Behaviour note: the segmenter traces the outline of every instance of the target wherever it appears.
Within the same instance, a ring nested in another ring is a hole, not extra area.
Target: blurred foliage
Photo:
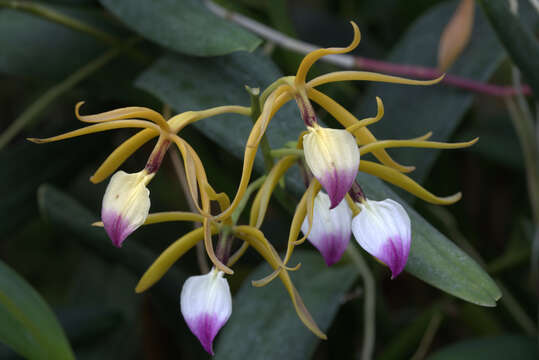
[[[212,13],[198,0],[136,1],[53,0],[15,9],[17,2],[0,0],[0,103],[2,111],[0,131],[4,132],[31,105],[41,101],[40,111],[0,151],[3,179],[1,212],[0,341],[29,359],[70,358],[70,342],[77,359],[207,359],[180,316],[179,291],[186,276],[198,273],[195,251],[189,252],[150,292],[140,295],[133,292],[139,276],[162,250],[191,227],[180,223],[149,226],[136,232],[121,250],[112,247],[103,230],[89,226],[97,218],[105,184],[93,185],[87,180],[109,152],[131,133],[122,131],[40,146],[24,141],[27,136],[47,136],[79,127],[72,113],[75,102],[85,100],[84,114],[126,106],[150,106],[161,113],[166,103],[176,112],[227,104],[249,105],[249,97],[243,85],[264,88],[281,75],[294,72],[302,56],[263,41],[262,37]],[[375,359],[537,359],[538,287],[530,270],[535,229],[526,184],[526,162],[503,99],[447,85],[416,87],[388,84],[353,83],[324,86],[324,90],[360,118],[374,115],[375,95],[383,99],[386,117],[372,128],[378,139],[417,137],[432,129],[434,140],[462,141],[478,136],[481,141],[466,151],[439,154],[437,150],[404,149],[390,153],[399,161],[418,167],[410,176],[436,193],[445,194],[463,190],[461,203],[438,211],[404,195],[415,231],[407,272],[395,280],[389,280],[387,269],[369,259],[376,282],[376,322]],[[293,278],[309,310],[330,339],[321,342],[302,326],[280,284],[273,283],[264,288],[253,288],[250,282],[269,272],[249,250],[229,280],[234,294],[234,312],[217,340],[217,358],[228,358],[357,359],[363,344],[365,286],[352,263],[347,260],[328,270],[309,244],[293,257],[304,265]],[[320,46],[342,45],[350,39],[349,20],[357,21],[364,37],[354,55],[402,64],[436,68],[439,38],[459,1],[421,0],[343,0],[289,1],[220,0],[215,2],[287,34]],[[518,16],[512,15],[504,0],[480,0],[477,5],[470,42],[447,73],[476,81],[510,85],[512,62],[537,95],[538,13],[528,0],[520,0]],[[199,153],[215,188],[233,195],[239,179],[243,146],[252,123],[246,118],[223,116],[200,122],[181,133]],[[151,186],[153,212],[188,208],[172,164],[167,158]],[[281,147],[304,129],[297,110],[289,103],[274,118],[268,136],[271,147]],[[285,201],[272,201],[263,230],[279,251],[285,249],[291,210]],[[43,100],[43,95],[112,49],[118,53],[89,74]],[[359,178],[372,198],[397,197],[391,187],[363,173]],[[144,147],[122,166],[128,171],[142,167],[151,147]],[[505,296],[496,308],[480,308],[418,281],[416,277],[448,293],[477,304],[495,306],[500,291],[490,276],[495,277]],[[287,180],[288,197],[295,198],[304,191],[296,173]],[[338,69],[322,62],[313,66],[312,75]],[[17,358],[10,349],[1,347],[0,359]],[[335,123],[322,111],[319,116],[330,125]],[[126,49],[126,41],[135,37],[139,41]],[[257,172],[263,173],[262,158],[257,159]]]

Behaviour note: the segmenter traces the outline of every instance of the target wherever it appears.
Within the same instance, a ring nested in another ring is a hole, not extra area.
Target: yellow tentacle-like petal
[[[273,167],[256,196],[251,207],[250,218],[249,224],[259,229],[262,224],[271,196],[276,186],[289,168],[296,162],[297,158],[296,156],[286,156],[277,162]]]
[[[228,261],[226,265],[229,267],[232,267],[244,254],[249,247],[249,243],[248,242],[244,242],[236,252],[230,256]]]
[[[240,202],[250,181],[253,167],[260,140],[265,130],[262,125],[267,127],[270,121],[266,121],[265,125],[261,115],[256,122],[252,129],[247,141],[245,148],[242,175],[236,194],[229,208],[215,217],[216,221],[230,216]],[[291,99],[291,95],[288,93],[282,93],[274,102],[270,109],[269,119],[271,119],[278,110]]]
[[[105,122],[116,120],[131,119],[146,119],[152,121],[161,128],[166,131],[170,130],[168,123],[161,114],[151,109],[143,107],[127,107],[92,115],[80,115],[80,107],[84,104],[84,100],[76,104],[75,109],[75,116],[81,121],[90,123]]]
[[[215,254],[213,247],[212,238],[211,225],[208,218],[204,218],[203,224],[204,234],[204,243],[206,250],[207,255],[218,270],[222,271],[227,274],[233,275],[234,271],[220,261]]]
[[[288,85],[281,85],[269,96],[264,105],[260,118],[261,123],[260,127],[259,136],[253,141],[258,144],[261,140],[266,131],[270,121],[273,117],[277,110],[281,107],[287,102],[286,99],[292,93],[293,89]],[[282,96],[282,100],[278,101],[281,96]],[[280,106],[279,103],[283,103]]]
[[[158,132],[160,131],[159,127],[153,123],[148,121],[140,120],[121,120],[113,121],[105,123],[101,123],[89,126],[52,137],[46,138],[28,138],[26,139],[35,143],[45,143],[58,141],[80,136],[94,133],[116,129],[125,128],[143,128],[156,130]]]
[[[357,118],[335,101],[326,95],[319,91],[314,89],[308,89],[307,91],[309,98],[316,102],[329,112],[334,118],[346,128],[348,128],[358,124]],[[373,151],[373,155],[381,162],[386,165],[396,169],[402,172],[410,172],[416,168],[412,166],[404,166],[394,161],[384,149]],[[360,144],[365,144],[378,141],[371,132],[365,127],[358,127],[352,132]]]
[[[444,197],[439,197],[434,195],[410,178],[396,170],[389,167],[365,160],[361,160],[358,170],[375,176],[387,182],[397,186],[405,190],[419,198],[430,203],[441,205],[450,205],[460,200],[461,196],[460,192],[450,196]]]
[[[326,83],[346,81],[367,81],[413,85],[432,85],[442,81],[445,76],[444,75],[432,80],[417,80],[404,78],[396,76],[386,75],[377,73],[361,71],[339,71],[322,75],[313,79],[307,83],[307,87],[311,88],[319,86]]]
[[[313,178],[307,190],[302,197],[296,208],[290,228],[286,254],[283,263],[287,264],[293,252],[294,248],[297,243],[301,243],[306,239],[309,234],[311,226],[312,226],[313,206],[314,199],[322,187],[317,180]],[[306,216],[308,216],[309,225],[309,229],[306,234],[302,238],[298,240],[299,233],[301,229],[301,226]]]
[[[375,117],[371,117],[363,119],[358,121],[354,124],[348,127],[346,127],[346,130],[353,134],[354,134],[357,129],[371,125],[381,120],[384,115],[384,107],[381,98],[377,97],[376,96],[377,108],[377,114]]]
[[[306,55],[299,66],[295,79],[296,85],[301,85],[305,83],[307,73],[313,64],[319,59],[324,56],[332,54],[340,54],[349,52],[356,48],[359,43],[361,38],[361,34],[358,27],[354,22],[350,22],[353,28],[354,33],[354,37],[351,43],[347,47],[341,48],[324,48],[315,50]]]
[[[227,194],[223,192],[219,193],[215,193],[217,192],[207,183],[206,182],[205,187],[205,188],[210,198],[210,200],[214,200],[217,201],[220,207],[221,211],[223,211],[229,207],[230,205],[230,200]]]
[[[159,281],[175,262],[189,250],[196,245],[196,243],[202,240],[204,229],[202,228],[197,228],[181,237],[173,243],[165,250],[159,256],[143,275],[139,281],[135,289],[136,293],[141,293],[149,288]],[[212,227],[212,233],[217,233],[218,231],[216,227]]]
[[[254,228],[247,226],[237,226],[234,230],[235,236],[247,242],[259,252],[274,270],[282,269],[277,273],[288,292],[298,316],[308,329],[312,331],[317,336],[322,339],[327,339],[327,336],[321,331],[308,311],[299,294],[295,288],[286,269],[281,268],[282,263],[273,248],[273,251],[268,251],[265,244],[255,237],[251,235],[249,230]]]
[[[168,134],[169,138],[176,144],[183,157],[188,189],[193,200],[195,206],[200,213],[205,217],[211,217],[209,210],[210,199],[206,189],[207,179],[203,165],[194,149],[186,142],[182,138],[175,134]],[[200,199],[202,203],[202,208],[200,205],[198,196],[200,190]]]
[[[99,183],[106,179],[122,165],[124,161],[143,145],[153,138],[159,135],[159,132],[152,129],[145,129],[134,135],[125,141],[111,153],[90,178],[90,181],[95,184]]]
[[[360,155],[362,155],[381,149],[399,147],[411,147],[424,148],[447,149],[456,149],[463,148],[471,146],[477,142],[480,138],[476,138],[470,141],[458,143],[448,143],[428,141],[414,140],[385,140],[374,143],[367,144],[361,147],[360,148]]]
[[[177,133],[183,129],[183,128],[197,120],[197,112],[193,111],[187,111],[189,112],[184,112],[176,115],[172,117],[167,121],[171,129],[171,132],[176,133]]]
[[[178,221],[183,221],[202,222],[204,218],[202,215],[194,213],[189,212],[173,211],[167,212],[161,212],[149,214],[145,221],[142,225],[149,225],[158,223]],[[101,221],[92,223],[92,226],[103,227],[103,222]]]
[[[204,218],[202,215],[190,212],[172,211],[164,212],[153,213],[149,214],[145,221],[143,225],[147,225],[165,222],[181,221],[202,222]]]

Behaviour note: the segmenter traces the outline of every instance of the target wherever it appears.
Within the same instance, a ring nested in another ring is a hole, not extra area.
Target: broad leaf
[[[539,98],[539,74],[537,70],[539,66],[539,42],[533,32],[526,28],[520,19],[511,13],[508,2],[496,0],[479,0],[498,37],[511,56],[512,59],[519,68],[522,73],[525,80],[529,81],[536,97]]]
[[[120,0],[101,0],[102,4],[135,32],[167,48],[183,53],[201,56],[207,56],[220,55],[242,50],[251,51],[259,45],[260,41],[257,37],[233,24],[217,17],[205,8],[203,1],[195,0],[166,0],[156,1],[134,0],[128,2]]]
[[[74,359],[73,353],[63,331],[51,309],[37,292],[19,275],[4,263],[0,261],[0,340],[21,355],[30,359],[56,359],[61,360]]]
[[[387,84],[374,84],[369,87],[363,102],[355,113],[360,118],[376,112],[375,96],[380,96],[384,102],[385,110],[384,118],[372,127],[373,133],[380,139],[400,139],[417,137],[433,130],[433,140],[447,140],[456,128],[472,103],[474,93],[442,84],[425,87]],[[434,7],[416,21],[404,35],[386,60],[394,63],[433,67],[437,67],[437,57],[438,45],[441,33],[454,12],[458,1],[449,1]],[[456,75],[483,82],[487,81],[505,57],[504,51],[481,11],[475,11],[475,18],[472,35],[469,43],[455,63],[448,70],[448,74]],[[400,163],[415,165],[417,169],[410,176],[421,183],[429,172],[439,152],[438,150],[400,149],[390,152]]]
[[[311,357],[319,340],[299,320],[282,283],[275,281],[262,288],[254,288],[249,281],[262,278],[271,272],[270,266],[263,264],[253,271],[234,298],[233,315],[223,329],[217,343],[216,359],[295,359],[307,359]],[[290,263],[302,262],[300,270],[290,274],[300,294],[305,300],[305,304],[323,331],[327,330],[340,305],[344,295],[355,279],[357,272],[351,264],[335,266],[328,268],[317,252],[297,250]]]
[[[428,357],[427,360],[451,360],[455,359],[464,360],[503,360],[507,359],[534,360],[539,358],[539,352],[536,339],[515,335],[504,335],[479,339],[462,341],[448,346]]]
[[[2,50],[0,54],[0,72],[29,77],[37,77],[43,79],[56,79],[64,77],[105,52],[108,46],[90,35],[76,31],[67,27],[25,12],[5,9],[0,11],[0,46]],[[104,18],[98,11],[74,9],[66,6],[55,6],[47,5],[53,10],[74,18],[108,32],[113,28]]]
[[[191,110],[200,110],[211,107],[226,105],[249,105],[249,96],[243,85],[258,87],[262,90],[282,75],[273,63],[267,57],[257,53],[239,53],[226,56],[206,59],[197,59],[170,54],[159,59],[137,79],[136,85],[156,96],[179,112]],[[236,156],[242,157],[246,140],[252,125],[251,118],[235,115],[233,116],[222,116],[197,122],[193,125],[206,135],[224,146]],[[304,127],[298,112],[291,103],[280,110],[272,121],[268,131],[269,142],[272,147],[282,147],[288,141],[295,140]]]
[[[80,169],[90,152],[95,150],[97,143],[81,140],[83,142],[39,145],[27,142],[18,144],[0,152],[0,161],[3,165],[3,185],[0,191],[0,196],[3,200],[0,204],[0,211],[3,215],[0,221],[0,232],[5,235],[18,230],[20,226],[29,221],[37,212],[35,197],[36,191],[39,185],[44,182],[64,182]]]
[[[66,194],[48,185],[42,185],[38,191],[38,201],[41,212],[44,217],[60,230],[66,230],[78,236],[74,237],[84,246],[99,254],[102,259],[121,264],[137,275],[142,275],[157,256],[146,248],[133,242],[128,242],[120,249],[114,247],[103,229],[91,226],[93,222],[97,221],[98,217]],[[176,300],[179,285],[185,280],[185,275],[175,269],[171,269],[160,282],[154,288],[167,298]]]
[[[235,54],[230,56],[213,59],[197,60],[175,57],[167,57],[159,60],[137,80],[137,85],[155,95],[178,111],[182,111],[226,104],[248,104],[248,98],[243,89],[243,85],[256,86],[266,85],[279,76],[278,72],[267,58],[258,55],[244,54]],[[493,307],[501,295],[500,291],[490,277],[467,255],[408,206],[413,228],[412,250],[406,270],[424,281],[453,295],[474,303]],[[249,119],[236,116],[231,116],[205,120],[195,124],[202,132],[241,159],[251,124]],[[270,123],[268,137],[272,147],[280,147],[288,141],[295,140],[304,127],[297,110],[285,106]],[[398,199],[397,195],[379,180],[368,175],[360,174],[359,180],[369,196],[375,199],[384,199],[388,197]],[[298,194],[304,191],[302,183],[295,177],[293,187]]]

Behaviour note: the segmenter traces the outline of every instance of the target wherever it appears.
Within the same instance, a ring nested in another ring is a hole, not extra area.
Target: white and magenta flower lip
[[[192,332],[199,340],[204,349],[213,356],[213,341],[218,332],[230,317],[232,310],[232,300],[230,290],[227,281],[223,277],[223,272],[217,271],[214,267],[209,273],[205,275],[193,276],[187,279],[181,291],[181,312],[188,326]]]
[[[352,212],[348,205],[345,201],[340,202],[334,209],[330,209],[330,200],[328,195],[320,191],[314,200],[313,219],[311,230],[309,234],[308,239],[321,253],[327,265],[330,266],[339,261],[347,247],[351,236],[351,228]],[[307,216],[302,225],[301,229],[304,234],[307,233],[309,226]]]
[[[356,239],[362,248],[388,266],[392,273],[392,279],[399,275],[403,270],[407,261],[411,244],[411,224],[410,219],[402,206],[398,203],[390,199],[382,201],[375,201],[367,200],[363,203],[358,204],[362,211],[352,220],[352,231]]]
[[[149,213],[150,205],[149,190],[145,187],[155,174],[149,174],[144,170],[139,173],[130,174],[120,171],[116,172],[112,177],[106,190],[103,200],[101,215],[104,227],[109,237],[116,247],[121,247],[124,240],[133,232],[144,223]]]
[[[311,171],[326,191],[331,201],[330,209],[333,209],[341,202],[351,187],[357,175],[360,159],[359,150],[354,137],[348,131],[341,129],[333,129],[323,128],[315,124],[314,126],[308,128],[309,133],[303,136],[303,144],[305,159],[308,166]]]

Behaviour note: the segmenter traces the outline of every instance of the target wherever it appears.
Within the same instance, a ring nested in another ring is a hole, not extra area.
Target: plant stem
[[[373,349],[374,351],[375,335],[375,301],[376,293],[374,277],[362,256],[358,251],[354,244],[350,243],[346,250],[347,255],[357,267],[359,273],[363,279],[365,288],[364,295],[365,293],[364,312],[364,332],[363,345],[361,355],[361,360],[368,360],[372,359]]]
[[[443,74],[434,68],[429,68],[420,66],[396,64],[352,55],[340,54],[324,56],[321,60],[346,69],[356,69],[368,71],[380,72],[423,79],[432,79],[438,77]],[[208,9],[218,16],[233,22],[247,29],[269,41],[273,42],[286,49],[303,54],[306,54],[319,48],[318,46],[297,40],[256,21],[242,15],[226,9],[214,3],[210,0],[204,0]],[[447,74],[442,81],[442,83],[474,92],[486,94],[492,96],[508,96],[516,94],[518,90],[509,86],[501,86],[484,83],[453,75]],[[523,85],[521,90],[524,95],[531,95],[531,90],[528,85]]]
[[[94,60],[83,66],[59,83],[51,87],[34,102],[17,118],[13,122],[0,136],[0,149],[9,143],[22,129],[28,125],[55,100],[80,82],[94,73],[105,65],[117,56],[123,51],[132,46],[139,39],[130,39],[125,45],[113,48]]]
[[[436,312],[432,317],[417,350],[413,356],[412,356],[411,360],[420,360],[424,358],[441,324],[443,319],[442,313]]]

